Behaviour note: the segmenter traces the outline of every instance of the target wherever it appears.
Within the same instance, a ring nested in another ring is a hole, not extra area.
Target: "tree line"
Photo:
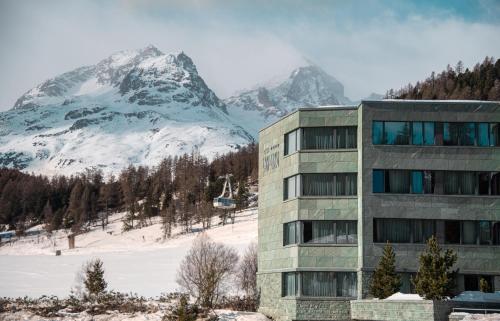
[[[195,152],[174,157],[166,157],[159,165],[152,167],[131,165],[116,176],[112,175],[105,178],[101,170],[87,170],[79,175],[50,177],[22,172],[16,169],[0,168],[0,227],[14,229],[20,235],[29,227],[43,223],[48,232],[62,228],[69,229],[76,233],[83,231],[91,225],[107,225],[109,214],[119,211],[125,211],[123,230],[139,228],[150,224],[153,217],[161,215],[165,236],[170,236],[172,226],[179,223],[187,230],[195,223],[203,223],[204,228],[210,224],[212,216],[218,214],[212,205],[212,199],[221,193],[224,180],[222,176],[228,173],[232,174],[233,185],[237,189],[236,202],[239,209],[246,207],[247,185],[257,181],[258,165],[258,146],[253,143],[234,152],[217,156],[211,161]]]
[[[500,59],[495,60],[493,57],[486,57],[482,63],[477,63],[472,69],[464,68],[463,62],[459,61],[453,69],[449,64],[446,69],[437,75],[434,71],[425,81],[418,82],[414,85],[410,84],[398,90],[390,89],[386,94],[385,98],[398,99],[409,99],[448,100],[452,99],[500,101]]]

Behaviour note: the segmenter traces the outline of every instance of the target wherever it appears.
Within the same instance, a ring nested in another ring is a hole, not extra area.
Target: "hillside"
[[[159,220],[154,219],[152,225],[122,233],[123,224],[121,220],[124,214],[120,213],[112,216],[109,224],[104,231],[98,226],[94,226],[89,232],[76,237],[76,248],[68,251],[67,235],[69,231],[60,229],[49,236],[38,226],[32,229],[34,235],[0,246],[0,285],[0,296],[21,297],[27,295],[34,297],[45,295],[67,296],[75,280],[75,275],[85,261],[93,257],[100,257],[104,262],[109,288],[127,293],[134,292],[141,295],[154,297],[164,293],[176,291],[177,287],[175,280],[178,265],[189,249],[192,242],[202,230],[200,225],[194,225],[190,233],[184,234],[181,227],[174,228],[171,239],[163,239]],[[257,209],[249,209],[236,214],[235,224],[219,225],[219,218],[212,218],[212,227],[206,231],[207,235],[215,241],[234,247],[242,253],[251,242],[255,242],[257,238]],[[57,249],[62,249],[62,256],[54,256]]]
[[[480,64],[476,64],[472,69],[464,68],[463,63],[459,61],[454,69],[449,64],[443,72],[437,74],[433,72],[427,79],[414,85],[410,84],[396,91],[392,89],[387,93],[386,97],[398,99],[450,99],[481,100],[500,101],[500,58],[495,61],[493,57],[486,57],[484,61]]]

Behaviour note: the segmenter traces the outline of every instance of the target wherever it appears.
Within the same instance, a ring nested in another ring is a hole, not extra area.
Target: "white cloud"
[[[143,10],[145,6],[134,1],[125,1],[116,6],[101,2],[49,2],[29,2],[18,5],[2,3],[0,9],[0,42],[2,46],[0,53],[0,110],[10,108],[16,99],[25,91],[48,78],[82,65],[95,63],[115,51],[142,47],[152,43],[165,52],[184,51],[192,57],[202,76],[220,97],[224,97],[239,89],[247,88],[287,71],[303,62],[302,55],[315,62],[344,83],[347,96],[353,99],[363,98],[372,92],[384,93],[386,89],[399,87],[425,78],[433,71],[440,71],[449,63],[453,65],[461,59],[467,67],[481,61],[486,55],[500,57],[500,44],[496,39],[500,33],[500,26],[486,23],[472,23],[451,17],[437,19],[415,13],[403,21],[392,11],[377,12],[370,17],[344,17],[341,21],[315,18],[266,19],[261,17],[253,22],[244,12],[237,16],[230,16],[224,11],[213,11],[206,2],[195,1],[180,11],[154,12]],[[159,5],[156,1],[151,1],[152,9]]]

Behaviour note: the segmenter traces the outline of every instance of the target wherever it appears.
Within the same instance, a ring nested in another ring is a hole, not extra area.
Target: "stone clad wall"
[[[455,303],[448,301],[431,301],[427,300],[405,301],[362,300],[355,300],[350,303],[351,309],[351,319],[357,321],[420,321],[448,321],[448,317]]]
[[[296,320],[336,320],[347,321],[351,320],[350,317],[350,305],[349,301],[345,301],[340,300],[336,301],[328,300],[313,300],[301,299],[297,300],[296,313]]]

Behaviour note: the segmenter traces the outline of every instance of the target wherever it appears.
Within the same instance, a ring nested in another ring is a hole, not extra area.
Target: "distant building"
[[[261,293],[260,311],[279,320],[349,320],[349,300],[368,297],[371,275],[381,256],[383,247],[388,240],[393,244],[397,257],[397,269],[403,277],[402,292],[411,292],[410,276],[418,269],[418,259],[428,237],[435,234],[443,248],[451,248],[457,252],[459,273],[457,291],[478,290],[480,277],[485,278],[494,290],[500,291],[500,103],[464,101],[364,101],[357,107],[304,108],[290,114],[260,132],[259,155],[259,262],[258,283]]]

